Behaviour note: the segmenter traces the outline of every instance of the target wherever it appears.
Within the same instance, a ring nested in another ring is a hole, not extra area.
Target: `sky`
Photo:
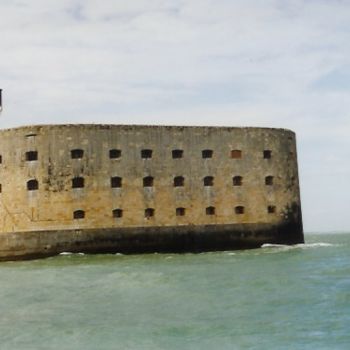
[[[3,90],[3,111],[0,118],[0,129],[30,124],[79,123],[251,126],[273,127],[293,129],[297,135],[300,180],[304,228],[306,232],[350,231],[350,61],[350,1],[345,0],[63,0],[0,0],[0,86]]]

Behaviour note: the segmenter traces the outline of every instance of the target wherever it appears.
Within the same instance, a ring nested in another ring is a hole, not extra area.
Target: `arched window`
[[[273,185],[273,176],[268,176],[266,177],[265,178],[265,185]]]
[[[27,190],[30,191],[34,190],[38,190],[38,181],[35,179],[31,179],[33,180],[29,180],[27,183]]]
[[[206,215],[215,215],[215,207],[211,206],[210,206],[206,208]]]
[[[85,152],[81,149],[74,149],[72,150],[71,151],[71,158],[74,159],[79,159],[83,157],[84,153]]]
[[[204,186],[213,186],[214,184],[214,177],[212,176],[205,176],[203,180]]]
[[[176,209],[176,216],[184,216],[185,214],[185,208],[181,207],[177,208]]]
[[[121,150],[119,149],[113,149],[109,150],[109,158],[112,159],[117,159],[121,157]]]
[[[184,186],[184,177],[182,176],[177,176],[175,177],[174,178],[174,187],[180,187]]]
[[[25,158],[26,156],[26,161],[34,161],[38,159],[38,152],[36,151],[28,151],[27,153],[26,151]]]
[[[263,158],[266,159],[270,159],[272,155],[272,151],[270,150],[264,150],[263,153]]]
[[[123,215],[123,210],[121,209],[114,209],[112,212],[113,218],[121,218]]]
[[[143,159],[147,159],[152,158],[152,150],[150,149],[145,149],[141,150],[141,158]]]
[[[242,151],[240,150],[234,149],[236,150],[231,150],[231,158],[233,159],[237,159],[242,158]]]
[[[235,209],[235,213],[238,214],[244,214],[245,209],[244,206],[236,206]]]
[[[150,176],[146,176],[148,177],[144,177],[143,180],[143,187],[152,187],[154,182],[154,178]]]
[[[146,209],[145,210],[145,218],[149,218],[154,216],[155,210],[152,208],[148,208]]]
[[[76,219],[81,219],[85,218],[85,211],[81,210],[77,210],[73,212],[73,218]]]
[[[207,149],[203,150],[202,151],[202,158],[212,158],[213,156],[213,150]]]
[[[267,208],[267,212],[270,214],[272,214],[276,212],[276,206],[272,205],[269,205]]]
[[[233,186],[242,186],[243,177],[241,176],[234,176],[233,179]]]
[[[176,150],[172,150],[172,158],[174,159],[178,159],[183,157],[183,150],[177,149]]]
[[[72,188],[83,188],[84,186],[84,178],[82,177],[76,177],[72,179]]]
[[[117,176],[113,177],[111,177],[111,187],[114,188],[118,188],[122,187],[122,178]]]

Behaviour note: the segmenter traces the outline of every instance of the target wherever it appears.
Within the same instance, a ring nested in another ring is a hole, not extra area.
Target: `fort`
[[[304,241],[302,224],[295,133],[289,130],[266,128],[157,126],[88,124],[84,125],[36,125],[0,130],[0,260],[43,257],[58,254],[65,251],[98,253],[191,252],[261,247],[263,243],[296,244]]]

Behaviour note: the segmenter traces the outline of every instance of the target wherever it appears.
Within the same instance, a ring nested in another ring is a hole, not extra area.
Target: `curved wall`
[[[302,229],[295,135],[292,131],[281,129],[255,128],[101,125],[48,125],[44,126],[28,126],[0,131],[0,152],[1,156],[0,173],[1,184],[0,203],[0,235],[13,232],[59,232],[65,230],[114,229],[127,230],[147,228],[178,228],[183,232],[194,227],[218,227],[228,225],[261,225],[266,228],[284,227],[292,224],[295,232],[292,243],[302,241]]]

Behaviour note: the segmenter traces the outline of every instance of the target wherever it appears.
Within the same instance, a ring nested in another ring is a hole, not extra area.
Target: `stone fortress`
[[[20,259],[54,255],[65,251],[76,252],[119,252],[123,253],[207,251],[258,247],[265,243],[292,244],[303,242],[303,236],[295,134],[290,130],[265,128],[204,127],[117,125],[37,125],[0,130],[0,259]]]

